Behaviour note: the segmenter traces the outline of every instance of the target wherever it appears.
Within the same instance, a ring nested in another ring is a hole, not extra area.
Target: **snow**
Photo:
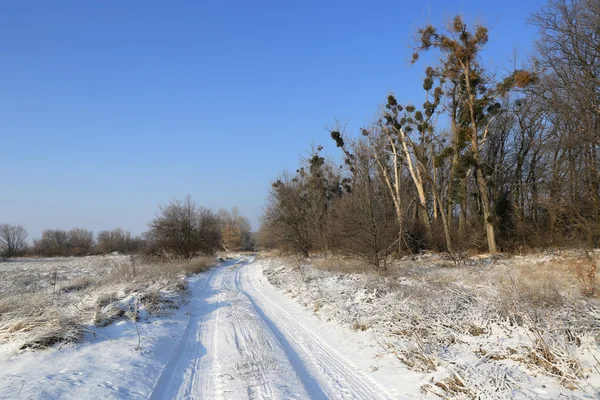
[[[333,322],[323,323],[311,312],[285,296],[263,277],[264,261],[250,257],[235,259],[209,271],[189,278],[189,301],[170,315],[154,316],[143,312],[137,323],[132,319],[121,319],[105,327],[91,327],[80,343],[54,346],[44,351],[17,351],[6,344],[0,346],[0,398],[89,399],[186,399],[190,398],[219,399],[267,398],[292,399],[394,399],[409,398],[420,376],[406,369],[396,358],[381,354],[379,344],[363,332],[354,332]],[[138,328],[142,344],[138,350]]]
[[[0,344],[0,398],[89,399],[424,399],[442,398],[597,399],[600,374],[595,372],[600,351],[597,336],[600,319],[596,302],[578,303],[579,310],[555,307],[544,332],[494,317],[497,297],[485,297],[495,289],[481,277],[493,275],[498,264],[507,266],[514,261],[484,259],[472,261],[477,268],[466,267],[458,281],[448,283],[457,268],[423,269],[423,265],[406,266],[404,276],[384,276],[365,273],[342,273],[320,270],[308,264],[299,266],[287,259],[238,256],[204,273],[190,276],[185,301],[171,293],[171,302],[180,308],[153,313],[140,300],[140,292],[125,293],[102,308],[106,316],[115,310],[129,310],[125,315],[116,313],[108,326],[84,325],[84,336],[80,342],[57,344],[43,351],[20,350],[11,342]],[[39,261],[39,281],[30,283],[23,264],[10,265],[3,276],[48,288],[47,272],[40,265],[50,266],[67,280],[86,278],[80,267],[91,268],[98,262],[91,258],[82,260]],[[560,382],[561,378],[536,365],[531,358],[542,353],[540,337],[556,357],[555,366],[574,373],[563,360],[577,360],[582,376],[571,389]],[[560,340],[555,332],[564,332],[564,326],[553,327],[568,310],[569,331],[578,339],[577,343]],[[429,265],[436,256],[425,256],[419,261]],[[532,259],[515,257],[514,262],[532,263]],[[11,290],[5,281],[1,294]],[[130,310],[140,312],[137,321]],[[554,258],[537,260],[549,264]]]
[[[21,398],[66,399],[99,399],[148,398],[159,374],[167,362],[175,340],[179,337],[188,320],[188,306],[184,306],[168,317],[162,316],[141,315],[137,324],[141,339],[141,347],[137,351],[138,341],[136,323],[127,318],[121,319],[105,327],[90,325],[84,327],[85,335],[80,343],[56,345],[46,350],[17,352],[10,343],[0,346],[0,398],[6,399]],[[198,282],[207,279],[203,275],[191,279]]]
[[[569,298],[567,294],[543,294],[550,300],[561,300],[557,306],[535,307],[540,298],[527,299],[525,290],[511,297],[491,283],[513,274],[519,285],[530,285],[525,274],[519,275],[521,261],[526,271],[541,271],[540,263],[557,262],[556,257],[526,257],[512,260],[484,258],[469,260],[467,265],[461,268],[443,265],[437,257],[426,255],[403,263],[386,275],[363,272],[349,273],[343,259],[319,260],[304,262],[282,258],[267,259],[263,263],[265,277],[295,302],[314,313],[323,323],[330,322],[364,332],[362,343],[379,342],[382,350],[401,360],[421,377],[410,384],[408,394],[418,398],[425,397],[505,399],[509,398],[542,399],[568,398],[575,399],[592,399],[600,397],[600,306],[596,299]],[[312,264],[325,260],[330,269],[317,268]],[[553,264],[548,267],[552,278],[559,273]],[[566,277],[560,276],[561,290],[567,287]],[[560,257],[559,265],[573,260]],[[512,317],[501,315],[508,310],[514,313]]]
[[[120,318],[151,314],[169,313],[169,309],[177,306],[185,283],[184,265],[172,263],[148,263],[139,258],[127,256],[92,256],[81,257],[42,259],[20,259],[0,263],[0,343],[5,343],[4,351],[16,352],[24,347],[43,348],[57,341],[75,342],[80,339],[82,326],[89,331],[99,326],[105,326]]]

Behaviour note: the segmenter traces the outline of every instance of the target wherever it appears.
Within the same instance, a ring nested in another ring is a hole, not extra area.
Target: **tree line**
[[[411,62],[419,66],[422,53],[434,53],[437,63],[424,67],[422,102],[408,102],[403,95],[390,94],[373,122],[353,134],[336,125],[329,133],[343,160],[342,166],[321,156],[322,146],[313,147],[295,174],[283,174],[273,182],[262,219],[261,240],[264,245],[303,254],[336,252],[364,257],[378,267],[399,255],[426,249],[454,254],[468,250],[492,253],[555,246],[597,246],[600,239],[600,177],[598,173],[600,137],[600,2],[593,0],[552,0],[528,20],[540,30],[531,61],[501,76],[482,62],[481,55],[488,42],[490,33],[484,25],[470,26],[458,15],[445,27],[426,26],[418,30]]]
[[[255,246],[249,220],[240,214],[236,208],[216,212],[209,208],[197,205],[189,194],[184,200],[174,199],[167,205],[159,207],[159,212],[148,224],[149,230],[140,236],[136,236],[120,228],[98,232],[96,236],[92,230],[76,228],[70,230],[48,229],[43,231],[40,238],[28,243],[26,230],[22,225],[0,224],[0,257],[28,256],[44,257],[63,256],[79,256],[114,253],[127,254],[142,253],[155,258],[173,258],[190,259],[197,255],[213,255],[217,250],[238,251],[252,250]]]

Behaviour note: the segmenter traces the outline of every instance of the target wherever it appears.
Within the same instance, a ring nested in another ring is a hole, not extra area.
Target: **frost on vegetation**
[[[376,338],[383,351],[394,354],[410,368],[424,374],[420,395],[447,398],[553,398],[559,394],[568,398],[600,398],[600,299],[583,295],[578,284],[576,265],[582,259],[577,254],[507,257],[482,257],[467,259],[460,267],[442,257],[430,254],[399,262],[385,275],[364,270],[354,273],[333,263],[344,264],[344,259],[314,260],[300,267],[286,259],[270,259],[264,273],[271,283],[283,289],[288,295],[309,308],[322,319],[338,321],[355,330],[368,331]]]
[[[110,255],[73,258],[35,259],[24,259],[0,263],[0,343],[8,343],[16,349],[44,348],[57,344],[73,343],[81,339],[85,332],[95,333],[96,327],[104,327],[119,319],[137,320],[168,313],[179,305],[186,287],[185,275],[207,268],[213,261],[208,259],[194,260],[188,263],[164,262],[160,263],[131,256]]]

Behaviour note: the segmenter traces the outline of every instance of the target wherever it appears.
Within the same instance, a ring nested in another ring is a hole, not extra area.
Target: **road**
[[[202,278],[194,279],[190,282],[192,302],[189,320],[176,351],[158,379],[152,394],[151,399],[358,399],[388,399],[392,397],[382,387],[355,367],[350,361],[324,342],[308,327],[303,325],[271,295],[265,289],[261,270],[252,257],[231,260],[216,268]]]

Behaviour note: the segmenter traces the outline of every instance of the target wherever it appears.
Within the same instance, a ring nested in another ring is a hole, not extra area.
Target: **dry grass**
[[[338,320],[355,330],[371,330],[385,350],[391,352],[413,369],[432,374],[432,385],[423,389],[444,398],[469,397],[472,393],[484,394],[484,398],[505,398],[514,388],[526,384],[528,379],[522,368],[554,378],[563,388],[592,391],[585,379],[591,374],[599,374],[600,362],[592,360],[590,354],[600,342],[600,302],[585,290],[589,280],[582,283],[580,271],[591,262],[581,250],[554,254],[541,254],[526,256],[469,256],[458,264],[444,255],[426,254],[403,260],[392,265],[385,274],[376,273],[362,261],[333,257],[312,259],[303,265],[300,278],[295,261],[288,258],[274,263],[277,267],[265,270],[265,275],[273,284],[283,286],[301,303],[310,305],[322,318]],[[446,373],[445,378],[433,373],[441,367]],[[479,360],[475,367],[466,361],[471,357]],[[480,368],[479,364],[485,364],[488,372]],[[596,281],[594,294],[599,292]],[[469,355],[462,359],[457,354]]]
[[[12,342],[17,348],[44,348],[59,342],[73,342],[79,340],[86,325],[105,326],[120,318],[126,318],[134,309],[138,316],[138,302],[144,312],[150,315],[158,315],[177,306],[182,291],[186,289],[185,276],[204,271],[214,265],[216,260],[208,257],[194,259],[189,262],[157,262],[133,256],[98,256],[92,257],[62,259],[28,260],[0,264],[0,274],[3,284],[0,288],[0,343]]]
[[[370,273],[375,272],[375,268],[363,260],[347,257],[320,257],[311,259],[311,263],[315,268],[330,272],[343,273]]]
[[[188,274],[200,273],[205,271],[212,267],[215,263],[215,259],[211,257],[199,257],[182,264],[182,269]]]
[[[283,255],[282,251],[281,251],[277,249],[271,249],[267,250],[263,250],[251,254],[255,255],[257,260],[264,259],[269,259],[273,258],[282,257]]]

